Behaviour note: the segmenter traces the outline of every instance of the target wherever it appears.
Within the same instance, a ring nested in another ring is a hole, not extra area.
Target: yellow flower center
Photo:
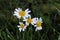
[[[31,17],[30,19],[29,17],[27,20],[27,23],[31,23],[32,21]]]
[[[40,27],[41,26],[41,22],[39,21],[36,22],[37,27]]]
[[[20,27],[23,28],[24,28],[24,24],[20,24]]]
[[[22,18],[25,14],[25,11],[20,11],[19,14]]]

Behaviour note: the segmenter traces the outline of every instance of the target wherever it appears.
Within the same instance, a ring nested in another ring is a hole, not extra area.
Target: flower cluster
[[[43,29],[42,28],[42,26],[41,26],[43,22],[42,23],[42,18],[40,17],[41,18],[34,17],[36,18],[31,18],[31,15],[28,13],[32,12],[28,9],[27,8],[24,12],[22,9],[23,8],[18,8],[17,10],[16,8],[13,15],[20,19],[23,18],[22,22],[23,21],[26,23],[20,22],[19,21],[19,25],[16,26],[19,28],[20,32],[23,31],[25,31],[26,27],[30,25],[28,24],[34,25],[32,26],[36,27],[35,31]]]

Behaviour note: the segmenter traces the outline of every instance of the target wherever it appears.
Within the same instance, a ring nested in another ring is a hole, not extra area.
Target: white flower
[[[27,17],[29,18],[22,20],[25,21],[27,26],[31,23],[32,23],[32,21],[31,17]]]
[[[22,20],[25,21],[27,26],[30,24],[34,25],[36,22],[36,18],[35,18],[27,17],[29,18]]]
[[[35,31],[43,29],[42,28],[42,26],[41,26],[43,22],[42,23],[42,19],[41,16],[38,20],[38,18],[34,18],[33,20],[33,24],[35,24],[34,27],[36,27]]]
[[[30,17],[32,15],[28,14],[28,13],[32,12],[28,9],[27,9],[24,11],[20,8],[17,9],[16,8],[13,15],[20,19],[21,18],[25,19],[26,18]]]
[[[27,26],[28,25],[25,25],[21,22],[18,23],[21,24],[16,26],[19,28],[20,32],[22,31],[26,31],[25,30]]]

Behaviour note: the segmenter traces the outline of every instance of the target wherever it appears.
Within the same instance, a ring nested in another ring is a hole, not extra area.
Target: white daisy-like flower
[[[13,15],[20,19],[22,18],[25,19],[31,16],[29,13],[32,12],[28,9],[27,8],[24,12],[22,9],[23,8],[18,8],[17,10],[16,8]]]
[[[25,21],[27,26],[30,24],[34,25],[36,22],[36,18],[35,18],[27,17],[29,18],[22,20]]]
[[[20,32],[22,31],[26,31],[25,30],[27,26],[28,25],[26,25],[21,22],[18,23],[21,24],[16,26],[19,28]]]
[[[35,31],[40,30],[42,30],[42,26],[41,26],[43,22],[42,23],[42,18],[40,17],[39,19],[37,18],[32,19],[35,20],[35,23],[33,22],[35,24],[34,27],[36,27]]]
[[[31,23],[32,23],[32,21],[31,17],[27,17],[29,18],[22,20],[25,21],[27,26]]]

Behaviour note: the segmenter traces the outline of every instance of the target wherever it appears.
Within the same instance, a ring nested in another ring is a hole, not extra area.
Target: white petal
[[[21,8],[18,8],[18,10],[21,10]]]
[[[17,15],[17,18],[21,19],[20,18],[22,17]]]
[[[13,15],[20,19],[22,17],[18,14],[20,13],[14,13]]]
[[[20,19],[22,17],[17,14],[12,14],[15,16]]]
[[[42,27],[41,26],[36,28],[39,30],[42,30]]]
[[[31,18],[31,15],[30,14],[27,14],[23,17],[24,19]]]
[[[15,16],[18,14],[15,14],[17,13],[13,14]]]
[[[33,18],[31,23],[32,25],[36,24],[37,21],[34,19]]]
[[[24,18],[25,17],[31,17],[31,15],[29,14],[25,14]]]
[[[31,12],[32,11],[28,11],[26,12],[27,14]]]
[[[22,29],[20,27],[19,29],[20,33]]]
[[[23,17],[24,20],[22,21],[27,21],[24,19],[28,19],[25,17]]]
[[[42,27],[40,27],[40,30],[42,30]]]
[[[14,11],[14,13],[19,13],[15,11]]]
[[[19,10],[17,9],[14,10],[17,12],[19,12]]]
[[[27,21],[27,19],[22,20],[25,21]]]
[[[34,25],[34,27],[37,27],[37,25]]]
[[[43,23],[42,20],[41,16],[40,19],[39,19],[41,23]]]
[[[31,22],[32,25],[35,25],[33,24],[35,23]]]
[[[22,29],[24,32],[27,26],[25,25],[23,29]]]
[[[17,27],[20,27],[18,24]]]
[[[28,17],[31,18],[31,16],[32,15],[28,14]]]
[[[24,15],[23,20],[26,21],[27,17],[25,16]]]
[[[22,8],[18,8],[19,12],[22,11]]]
[[[19,24],[24,24],[21,22],[19,22]]]
[[[25,25],[24,29],[26,29],[27,26]]]
[[[33,18],[32,20],[37,20],[37,18]]]
[[[22,29],[22,31],[25,31],[25,29]]]
[[[27,27],[28,25],[30,24],[26,22]]]
[[[36,18],[33,18],[32,21],[32,23],[36,24],[37,21]]]
[[[25,12],[26,12],[30,9],[26,9]]]
[[[20,16],[16,13],[12,15],[16,16]]]
[[[38,21],[38,18],[35,19]]]
[[[34,30],[37,31],[37,28]]]
[[[23,11],[21,10],[23,9],[19,8],[14,10],[17,12]]]

